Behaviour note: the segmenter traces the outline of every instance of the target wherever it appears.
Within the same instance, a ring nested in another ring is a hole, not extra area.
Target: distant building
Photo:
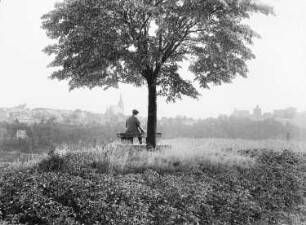
[[[122,94],[120,94],[120,98],[118,104],[116,105],[110,105],[107,109],[105,114],[110,115],[108,114],[115,115],[124,115],[124,103],[122,98]]]
[[[262,115],[262,111],[260,107],[257,105],[256,108],[253,109],[253,118],[259,120],[257,119],[261,119]]]
[[[26,104],[20,104],[22,105],[18,105],[11,108],[10,109],[11,112],[22,112],[28,109],[26,109]]]
[[[14,118],[16,119],[21,123],[33,124],[35,121],[34,119],[28,111],[27,111],[23,113],[21,113],[17,116]]]
[[[286,119],[290,119],[295,117],[296,113],[296,108],[292,107],[289,107],[285,109],[274,110],[273,112],[273,116],[277,118]]]
[[[267,113],[263,113],[262,118],[264,119],[268,119],[273,118],[273,114],[269,112],[265,112]]]
[[[34,123],[34,120],[31,115],[29,111],[27,110],[23,111],[15,111],[9,112],[8,122],[9,120],[9,122],[13,122],[17,120],[21,123],[25,123],[30,124]]]
[[[0,109],[0,122],[5,121],[9,120],[7,119],[9,118],[8,113],[5,109]]]
[[[16,134],[16,138],[19,139],[24,139],[28,137],[27,134],[26,130],[17,130]]]
[[[249,118],[250,116],[250,114],[248,110],[239,110],[235,109],[233,113],[231,115],[232,117],[239,118]]]
[[[71,114],[73,112],[70,110],[62,110],[46,108],[33,108],[31,112],[34,122],[38,123],[50,120],[54,120],[58,122],[65,122],[65,118]]]

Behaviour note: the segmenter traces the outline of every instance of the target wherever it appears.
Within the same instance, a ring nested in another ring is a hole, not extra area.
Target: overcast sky
[[[251,110],[258,104],[264,112],[270,112],[274,109],[280,109],[290,106],[296,107],[299,111],[306,110],[306,71],[305,67],[306,59],[305,31],[306,23],[305,11],[306,5],[305,0],[263,0],[274,7],[276,16],[255,15],[250,22],[252,28],[261,35],[262,39],[256,39],[252,49],[256,56],[254,60],[248,62],[249,70],[248,78],[237,77],[232,83],[219,86],[214,86],[209,90],[201,91],[202,96],[197,100],[193,100],[187,97],[174,103],[166,104],[163,98],[158,99],[158,116],[168,116],[185,115],[189,117],[202,118],[224,114],[230,114],[235,109],[246,109]],[[91,90],[85,89],[80,89],[69,92],[67,82],[48,79],[52,69],[46,67],[52,59],[42,52],[43,48],[51,42],[45,35],[45,31],[41,29],[41,15],[53,9],[55,0],[2,0],[0,6],[0,107],[10,107],[21,104],[26,103],[28,108],[43,107],[65,109],[80,109],[95,112],[105,112],[106,107],[111,104],[117,104],[121,92],[125,105],[125,113],[129,114],[133,108],[138,108],[142,117],[147,115],[147,88],[137,88],[127,85],[121,85],[119,89],[111,89],[106,91],[96,88]],[[186,69],[182,68],[182,72],[187,73]]]

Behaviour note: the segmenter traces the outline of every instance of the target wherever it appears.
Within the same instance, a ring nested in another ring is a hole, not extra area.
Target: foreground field
[[[130,146],[119,146],[115,143],[108,146],[84,149],[72,152],[66,147],[58,148],[55,154],[22,164],[21,163],[1,165],[0,174],[0,224],[164,224],[244,224],[293,224],[297,225],[305,224],[306,171],[305,158],[305,144],[296,142],[270,141],[257,142],[253,141],[214,139],[177,139],[163,141],[164,144],[172,144],[172,148],[159,152],[136,151]]]

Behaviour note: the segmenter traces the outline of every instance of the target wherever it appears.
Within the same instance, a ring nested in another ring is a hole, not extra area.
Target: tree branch
[[[183,35],[177,40],[173,39],[171,43],[165,53],[162,58],[162,64],[172,55],[181,44],[181,43],[185,41],[185,38],[190,34],[190,30],[195,24],[196,26],[196,22],[191,21],[186,27],[184,32],[183,30]],[[183,24],[186,25],[187,23]]]

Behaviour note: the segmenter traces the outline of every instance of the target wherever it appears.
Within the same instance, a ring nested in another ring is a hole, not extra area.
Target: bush
[[[217,165],[207,161],[191,166],[184,170],[180,163],[173,167],[181,167],[177,170],[159,170],[156,166],[155,170],[143,168],[142,172],[134,173],[127,167],[130,173],[118,173],[112,173],[108,170],[101,170],[98,164],[93,165],[89,155],[80,158],[82,153],[69,154],[64,156],[54,154],[45,158],[34,168],[15,171],[0,168],[0,224],[91,224],[216,224],[235,224],[239,225],[292,223],[295,215],[299,214],[305,195],[305,162],[295,153],[288,151],[279,152],[266,150],[267,151],[257,151],[252,157],[256,158],[257,162],[253,167],[241,168],[233,166]]]
[[[276,223],[282,220],[287,220],[284,215],[289,212],[295,213],[298,212],[300,205],[304,204],[304,200],[306,188],[306,178],[305,171],[302,170],[303,160],[299,158],[297,154],[287,150],[280,152],[269,150],[263,152],[258,156],[257,165],[245,174],[245,180],[248,182],[244,182],[250,190],[250,194],[255,198],[264,212],[262,216],[271,223]]]

